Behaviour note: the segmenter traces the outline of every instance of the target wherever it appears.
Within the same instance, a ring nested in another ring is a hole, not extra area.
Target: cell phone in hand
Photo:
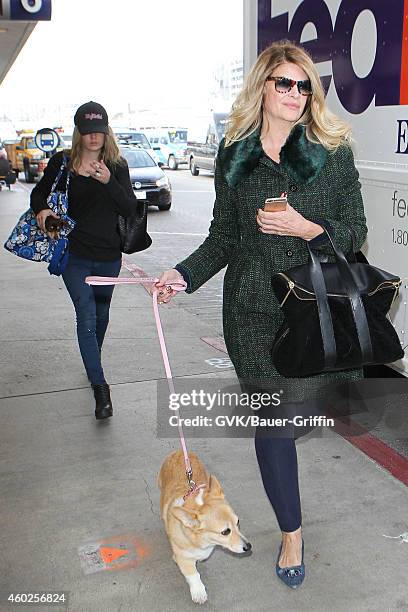
[[[277,212],[286,211],[287,201],[286,195],[285,197],[280,196],[282,197],[270,198],[266,199],[264,205],[264,211],[267,212]]]

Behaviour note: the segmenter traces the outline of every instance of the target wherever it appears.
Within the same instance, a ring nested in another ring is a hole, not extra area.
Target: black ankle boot
[[[104,419],[112,416],[113,412],[113,409],[110,396],[110,392],[109,385],[105,383],[100,385],[92,385],[93,390],[96,403],[95,410],[95,419]]]

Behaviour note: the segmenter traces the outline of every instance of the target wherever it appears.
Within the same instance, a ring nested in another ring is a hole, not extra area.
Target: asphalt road
[[[150,207],[149,227],[152,231],[161,232],[183,233],[188,235],[201,234],[200,239],[207,235],[209,223],[211,219],[215,193],[213,176],[210,172],[201,171],[200,175],[196,177],[192,176],[189,170],[178,170],[176,171],[165,171],[172,185],[173,199],[172,209],[168,215],[165,211],[159,211],[154,207]]]
[[[214,198],[214,184],[213,175],[209,172],[201,171],[199,176],[193,177],[188,169],[180,169],[176,171],[165,171],[171,183],[173,195],[173,202],[171,212],[160,211],[155,207],[149,208],[149,229],[153,232],[161,232],[184,233],[189,235],[198,234],[206,235],[211,217]],[[20,179],[15,188],[30,192],[35,185],[26,183],[21,172]]]

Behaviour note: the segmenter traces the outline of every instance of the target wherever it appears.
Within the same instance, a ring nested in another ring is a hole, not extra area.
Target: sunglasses
[[[279,93],[288,93],[296,84],[298,89],[299,94],[304,96],[308,96],[312,95],[311,83],[310,80],[304,80],[296,81],[289,78],[283,77],[268,76],[266,80],[275,82],[275,90]]]

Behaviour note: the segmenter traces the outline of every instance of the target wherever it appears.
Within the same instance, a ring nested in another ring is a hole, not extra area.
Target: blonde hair
[[[303,115],[297,122],[306,126],[306,136],[310,141],[321,144],[327,149],[333,151],[340,145],[351,140],[351,129],[349,125],[334,114],[327,108],[324,91],[316,68],[310,55],[301,47],[294,44],[287,40],[282,40],[272,44],[262,52],[246,77],[243,89],[238,95],[232,107],[225,136],[226,146],[243,139],[261,127],[263,116],[263,102],[267,77],[271,75],[276,68],[284,63],[292,63],[302,68],[309,78],[311,83],[312,95],[308,98]]]
[[[123,159],[120,154],[120,153],[113,130],[108,125],[108,132],[105,136],[104,144],[102,149],[101,156],[105,163],[113,165],[118,164],[123,164]],[[81,163],[82,145],[82,136],[76,126],[73,133],[71,150],[67,151],[67,153],[70,157],[69,167],[76,172],[78,172]]]

